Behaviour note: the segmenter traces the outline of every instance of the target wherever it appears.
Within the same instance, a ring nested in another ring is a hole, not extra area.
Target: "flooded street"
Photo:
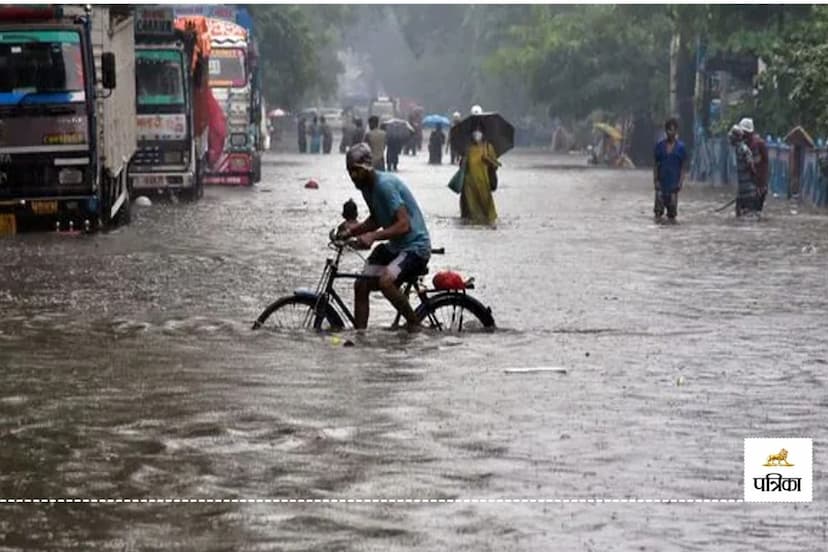
[[[728,550],[828,549],[825,448],[828,407],[828,353],[825,334],[828,306],[828,216],[770,199],[766,221],[746,222],[712,210],[730,200],[730,191],[691,185],[679,198],[679,226],[656,226],[652,220],[652,174],[647,171],[613,171],[575,167],[582,159],[513,151],[504,157],[496,199],[501,222],[496,230],[460,225],[457,196],[445,187],[454,169],[426,165],[426,155],[400,158],[400,173],[424,210],[434,247],[446,247],[446,255],[431,257],[431,274],[447,267],[477,279],[473,295],[491,308],[499,329],[494,334],[409,336],[386,330],[394,316],[381,297],[373,297],[370,330],[346,349],[337,338],[309,333],[251,332],[250,324],[267,304],[299,287],[314,288],[328,255],[327,232],[340,222],[341,203],[353,196],[363,218],[366,206],[346,175],[342,156],[272,154],[265,158],[263,182],[252,189],[208,188],[202,202],[133,207],[133,224],[110,233],[85,236],[26,234],[0,241],[0,498],[388,499],[458,499],[447,503],[0,504],[0,549],[361,550]],[[814,503],[806,504],[685,503],[498,503],[496,499],[742,499],[744,437],[809,437],[814,439]],[[507,368],[560,367],[540,373],[506,373]],[[353,300],[349,282],[338,287],[348,304]],[[343,266],[357,269],[363,261],[352,255]],[[320,182],[318,191],[303,188],[310,177]]]

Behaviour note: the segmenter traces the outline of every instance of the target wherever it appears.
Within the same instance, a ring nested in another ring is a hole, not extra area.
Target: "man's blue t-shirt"
[[[394,223],[396,211],[404,205],[409,215],[410,229],[407,234],[389,241],[388,246],[392,251],[397,252],[407,251],[416,253],[425,258],[431,257],[431,245],[429,236],[423,216],[417,203],[407,186],[394,174],[375,170],[375,181],[370,193],[364,190],[362,193],[374,221],[382,228],[387,228]]]
[[[677,140],[672,149],[668,154],[667,148],[668,142],[664,139],[656,144],[654,155],[655,161],[658,166],[658,179],[660,187],[662,193],[666,194],[671,193],[677,190],[681,176],[682,168],[686,160],[686,151],[684,143]]]

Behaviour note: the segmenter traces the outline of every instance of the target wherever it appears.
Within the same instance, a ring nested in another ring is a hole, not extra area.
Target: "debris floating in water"
[[[141,207],[149,207],[152,205],[152,201],[146,196],[138,196],[135,201],[135,205]]]
[[[810,244],[803,247],[801,251],[801,252],[806,255],[813,255],[817,253],[817,248],[814,244]]]
[[[566,374],[568,369],[561,367],[554,367],[549,366],[545,367],[536,367],[514,368],[507,368],[503,371],[508,374],[542,373],[555,373]]]
[[[306,182],[305,187],[305,188],[310,189],[318,189],[319,185],[317,181],[313,179],[311,179]]]
[[[682,375],[680,375],[677,379],[676,384],[677,386],[681,386],[685,385],[686,381],[684,376]]]

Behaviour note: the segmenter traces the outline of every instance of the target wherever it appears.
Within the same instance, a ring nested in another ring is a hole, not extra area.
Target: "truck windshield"
[[[215,87],[224,87],[229,86],[238,87],[246,85],[245,54],[244,49],[238,48],[214,48],[210,54],[209,69],[210,86]]]
[[[14,105],[22,102],[33,103],[77,102],[85,100],[84,85],[84,66],[79,32],[59,30],[9,30],[0,32],[0,105]]]
[[[185,105],[181,52],[174,50],[138,50],[136,60],[136,89],[139,106]]]
[[[394,114],[394,107],[392,103],[388,102],[377,102],[373,104],[371,112],[372,114],[378,116],[381,120],[393,118]]]

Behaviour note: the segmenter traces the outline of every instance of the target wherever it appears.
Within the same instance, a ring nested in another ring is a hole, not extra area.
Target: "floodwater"
[[[730,195],[722,189],[691,187],[681,194],[679,226],[656,226],[651,219],[651,173],[583,169],[581,159],[513,151],[506,155],[496,198],[501,221],[496,230],[460,225],[457,198],[445,187],[453,168],[427,166],[425,156],[401,158],[401,173],[425,212],[435,246],[445,246],[447,255],[432,258],[432,270],[450,268],[477,279],[476,297],[491,307],[500,329],[493,334],[410,336],[386,330],[393,317],[380,296],[374,299],[370,330],[347,349],[333,336],[249,331],[250,324],[268,302],[299,287],[314,287],[327,254],[326,237],[349,196],[364,205],[343,170],[342,156],[269,155],[262,184],[251,190],[210,188],[199,204],[160,203],[136,209],[131,226],[91,237],[28,233],[0,241],[0,498],[251,499],[450,499],[441,503],[326,503],[0,504],[0,549],[357,550],[524,550],[621,551],[709,550],[738,551],[825,550],[828,546],[825,449],[828,384],[828,216],[770,199],[767,218],[759,223],[736,221],[731,212],[713,213]],[[742,499],[743,438],[760,436],[814,438],[814,503],[804,504],[687,503],[502,503],[500,499]],[[538,373],[507,373],[507,368],[559,367]],[[303,188],[310,177],[320,182],[318,191]]]

